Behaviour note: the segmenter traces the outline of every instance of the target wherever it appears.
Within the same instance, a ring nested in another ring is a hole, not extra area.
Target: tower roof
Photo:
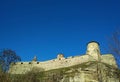
[[[86,44],[88,45],[90,43],[98,43],[96,44],[100,45],[99,42],[95,41],[91,41]]]

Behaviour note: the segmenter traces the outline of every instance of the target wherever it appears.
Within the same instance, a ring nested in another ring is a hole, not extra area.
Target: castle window
[[[23,64],[23,62],[20,63]]]
[[[28,63],[31,64],[31,62]]]
[[[36,63],[39,64],[39,62]]]

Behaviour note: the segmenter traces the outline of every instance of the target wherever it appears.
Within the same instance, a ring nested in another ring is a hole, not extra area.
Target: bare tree
[[[4,70],[4,72],[8,71],[9,67],[12,62],[16,62],[21,60],[22,59],[18,56],[16,55],[18,54],[14,53],[16,52],[10,49],[4,49],[0,51],[0,66],[3,72]]]
[[[115,31],[112,35],[112,36],[109,41],[109,44],[108,42],[110,52],[113,54],[117,62],[117,64],[120,68],[120,30]]]

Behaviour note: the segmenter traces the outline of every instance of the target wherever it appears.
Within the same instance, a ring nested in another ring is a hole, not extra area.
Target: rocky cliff
[[[81,64],[70,67],[60,69],[52,70],[45,72],[44,80],[41,81],[44,82],[120,82],[120,74],[118,69],[112,66],[105,63],[92,61],[90,62],[88,62]]]

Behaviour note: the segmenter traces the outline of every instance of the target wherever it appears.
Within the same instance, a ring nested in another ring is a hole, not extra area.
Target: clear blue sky
[[[78,55],[83,54],[85,54],[86,50],[86,45],[89,41],[94,40],[99,42],[100,44],[101,49],[101,53],[108,53],[106,49],[107,49],[108,38],[116,28],[120,26],[120,0],[7,0],[0,0],[0,49],[5,48],[9,48],[16,51],[17,54],[20,55],[23,61],[27,61],[32,60],[35,54],[37,56],[39,61],[50,60],[48,59],[56,58],[56,57],[58,53],[62,53],[66,56],[65,57]]]

